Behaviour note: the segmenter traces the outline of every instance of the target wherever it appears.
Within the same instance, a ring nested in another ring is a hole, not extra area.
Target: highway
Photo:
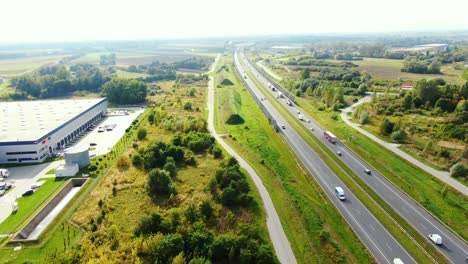
[[[286,126],[282,134],[308,170],[315,178],[330,200],[340,212],[356,234],[363,242],[377,261],[380,263],[393,263],[394,258],[399,258],[405,263],[417,263],[398,242],[379,222],[355,196],[350,191],[319,156],[295,130],[290,126],[286,120],[268,100],[261,100],[265,97],[250,79],[246,78],[244,80],[248,89],[253,93],[257,101],[261,102],[267,110],[277,122]],[[334,188],[338,186],[342,187],[345,193],[346,200],[342,201],[337,198],[334,192]],[[234,56],[235,67],[241,72],[246,72],[240,63],[236,52]]]
[[[468,246],[466,241],[454,233],[446,226],[439,221],[415,201],[390,182],[338,140],[336,144],[332,144],[323,136],[325,129],[317,123],[301,109],[294,105],[288,106],[285,99],[278,99],[293,115],[297,116],[298,110],[303,115],[305,120],[310,120],[310,124],[306,121],[302,123],[309,131],[311,136],[316,136],[325,145],[336,154],[338,151],[341,152],[341,158],[346,165],[378,194],[402,217],[418,231],[421,235],[429,240],[428,235],[434,233],[441,235],[444,243],[440,246],[432,245],[440,251],[451,263],[467,263],[468,251]],[[243,55],[242,57],[244,61],[253,75],[257,77],[258,81],[263,84],[268,91],[276,95],[277,93],[268,88],[269,84],[267,80],[250,63]],[[371,169],[371,175],[364,172],[365,168]],[[287,127],[287,134],[291,133],[292,128]],[[311,128],[315,129],[312,132]]]

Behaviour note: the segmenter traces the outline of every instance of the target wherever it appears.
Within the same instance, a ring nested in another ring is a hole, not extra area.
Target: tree
[[[174,158],[172,157],[167,157],[166,162],[164,165],[163,169],[169,172],[171,176],[171,177],[175,177],[177,173],[177,169]]]
[[[460,86],[459,95],[460,97],[464,97],[463,98],[468,100],[468,83],[467,81],[464,85]],[[467,72],[468,68],[466,68],[465,72]]]
[[[309,79],[310,77],[310,70],[309,68],[305,68],[305,69],[301,71],[301,79],[304,80]]]
[[[186,111],[192,110],[192,104],[189,102],[187,102],[185,103],[183,108],[185,109],[183,110],[188,110]]]
[[[462,162],[457,162],[459,163],[454,164],[450,169],[451,176],[454,177],[465,177],[467,176],[467,172],[465,167],[464,166]]]
[[[405,134],[404,132],[399,130],[399,131],[392,132],[391,137],[393,140],[399,143],[403,143],[405,138]]]
[[[174,188],[172,180],[169,173],[165,170],[157,169],[152,169],[148,175],[147,184],[147,189],[150,195],[154,197],[156,194],[169,195],[167,194],[175,193],[175,188]]]
[[[438,60],[434,60],[428,67],[428,72],[431,73],[440,73],[441,65],[441,64]]]
[[[416,84],[416,94],[422,101],[424,103],[430,102],[430,106],[434,106],[435,102],[440,98],[440,92],[437,86],[436,82],[431,80],[429,81],[422,79],[423,80],[419,80]]]
[[[368,123],[370,118],[369,119],[369,115],[368,111],[365,111],[361,114],[360,119],[360,123],[362,124],[366,124]]]
[[[414,98],[413,100],[413,94],[411,92],[407,92],[404,97],[403,100],[402,105],[405,110],[411,109],[413,102]]]
[[[417,108],[418,108],[422,106],[423,102],[420,97],[416,97],[413,99],[413,103],[416,109]]]
[[[130,104],[141,103],[145,101],[147,93],[147,86],[144,82],[136,80],[132,80],[120,78],[115,78],[110,81],[104,84],[103,88],[101,93],[108,98],[109,102],[117,104]]]
[[[358,93],[358,94],[363,95],[368,91],[368,87],[367,84],[363,83],[361,85],[360,83],[358,90],[357,89]]]
[[[389,120],[389,119],[385,117],[382,121],[381,124],[380,129],[380,133],[384,135],[388,135],[388,134],[392,133],[393,129],[393,128],[395,124]]]

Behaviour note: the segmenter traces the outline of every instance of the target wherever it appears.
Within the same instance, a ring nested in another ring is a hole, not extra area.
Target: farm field
[[[44,65],[57,63],[62,58],[66,56],[64,55],[62,56],[44,56],[24,58],[0,60],[0,77],[7,77],[7,78],[27,73],[32,71]]]
[[[365,58],[361,61],[354,61],[352,62],[360,66],[357,68],[361,71],[366,71],[375,79],[384,79],[397,80],[401,79],[414,81],[422,79],[442,78],[450,82],[463,85],[464,81],[461,77],[462,71],[458,71],[453,69],[452,65],[443,65],[441,70],[444,74],[419,74],[403,72],[400,70],[403,66],[403,60],[397,60],[374,58]]]

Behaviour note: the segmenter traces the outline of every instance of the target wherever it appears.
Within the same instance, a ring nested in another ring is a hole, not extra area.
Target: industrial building
[[[28,163],[44,161],[46,157],[51,156],[63,150],[65,145],[71,141],[84,131],[91,125],[95,123],[105,116],[107,112],[107,102],[106,98],[100,98],[96,99],[78,99],[56,100],[19,101],[13,102],[0,102],[0,163]]]

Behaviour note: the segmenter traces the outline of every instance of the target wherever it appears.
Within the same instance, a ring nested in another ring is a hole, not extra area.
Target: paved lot
[[[14,188],[9,191],[2,197],[0,197],[0,223],[4,221],[12,212],[12,203],[31,187],[39,178],[51,177],[55,177],[55,175],[45,175],[49,170],[54,169],[59,165],[64,164],[64,160],[60,160],[49,163],[27,166],[8,168],[10,172],[10,177],[4,180],[8,182],[14,182]],[[121,138],[125,132],[125,129],[145,110],[142,108],[131,108],[131,113],[128,115],[111,115],[103,120],[98,126],[104,126],[110,124],[116,124],[116,127],[111,131],[106,131],[99,134],[97,127],[92,131],[84,135],[74,146],[83,146],[90,147],[90,143],[96,143],[95,150],[90,151],[90,156],[106,154],[117,142]]]

